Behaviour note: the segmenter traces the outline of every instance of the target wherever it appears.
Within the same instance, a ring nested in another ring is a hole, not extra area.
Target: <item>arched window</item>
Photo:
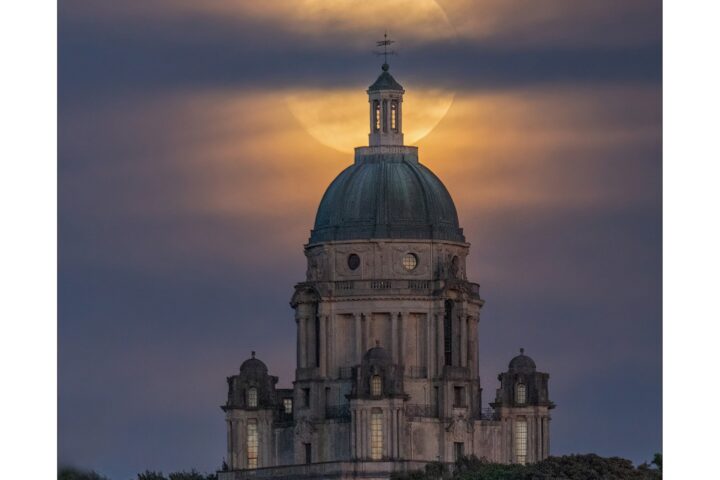
[[[383,453],[383,424],[382,411],[379,409],[373,409],[371,413],[371,448],[370,455],[371,459],[376,460],[382,459]]]
[[[393,132],[397,133],[399,128],[398,121],[398,104],[397,100],[391,100],[391,109],[390,113],[391,117],[390,124],[391,122],[391,128]]]
[[[380,131],[381,125],[381,108],[380,103],[378,100],[374,100],[373,103],[374,116],[373,131],[377,132]]]
[[[516,419],[514,427],[514,446],[516,463],[524,464],[526,463],[527,449],[527,423],[525,419]]]
[[[527,400],[527,392],[526,387],[523,383],[519,383],[516,385],[515,394],[515,402],[518,404],[525,404]]]
[[[257,389],[254,387],[252,387],[248,389],[247,394],[247,403],[248,407],[252,408],[256,408],[258,406],[258,402]]]
[[[378,397],[382,395],[382,379],[380,375],[372,375],[370,385],[370,390],[371,396]]]
[[[247,426],[247,468],[253,469],[258,467],[258,440],[257,419],[249,419]]]

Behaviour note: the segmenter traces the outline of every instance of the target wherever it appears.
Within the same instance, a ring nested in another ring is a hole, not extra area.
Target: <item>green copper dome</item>
[[[366,239],[434,239],[464,242],[465,238],[459,225],[457,213],[452,198],[443,184],[429,169],[418,162],[416,148],[402,147],[401,153],[379,153],[358,155],[354,164],[341,172],[329,186],[320,203],[309,241],[311,244],[328,241]]]

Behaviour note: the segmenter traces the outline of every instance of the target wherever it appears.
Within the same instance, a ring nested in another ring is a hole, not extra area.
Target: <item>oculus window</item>
[[[360,263],[360,257],[356,254],[352,253],[348,257],[347,263],[350,270],[355,270],[359,267]]]
[[[412,271],[413,270],[417,267],[418,261],[418,257],[413,253],[408,253],[403,257],[402,262],[402,264],[404,268],[408,271]]]

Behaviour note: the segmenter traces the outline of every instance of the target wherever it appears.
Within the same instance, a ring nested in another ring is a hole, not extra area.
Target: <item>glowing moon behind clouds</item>
[[[403,39],[419,43],[454,37],[454,31],[441,7],[433,0],[364,0],[358,3],[333,0],[311,0],[310,3],[322,12],[321,25],[335,24],[347,27],[353,43],[367,44],[370,51],[373,40],[380,37],[387,27],[394,38]],[[286,104],[291,112],[310,135],[326,146],[345,152],[351,152],[354,147],[367,145],[369,129],[369,106],[365,90],[381,72],[380,67],[382,60],[378,58],[377,69],[368,71],[365,86],[341,90],[297,90],[286,94]],[[402,72],[394,71],[391,64],[390,71],[406,89],[403,105],[403,127],[407,146],[416,143],[428,134],[443,118],[452,104],[455,92],[447,90],[414,88],[403,79]],[[353,11],[356,5],[363,5],[358,11]]]

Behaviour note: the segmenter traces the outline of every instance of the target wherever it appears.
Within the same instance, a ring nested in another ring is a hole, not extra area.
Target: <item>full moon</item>
[[[353,43],[369,43],[369,39],[376,40],[373,34],[380,39],[386,27],[391,30],[392,36],[412,43],[425,43],[440,39],[454,38],[454,31],[441,7],[433,0],[368,0],[352,5],[361,5],[357,10],[344,2],[313,0],[309,4],[322,10],[323,20],[318,27],[332,30],[332,26],[354,24],[356,28],[351,30]],[[351,152],[355,146],[367,145],[369,129],[369,107],[365,88],[325,90],[294,90],[286,95],[285,100],[289,110],[309,134],[324,145],[343,152]],[[390,72],[406,89],[403,104],[403,127],[406,145],[415,144],[432,131],[450,109],[455,93],[450,90],[414,87],[403,80],[402,72],[395,71],[390,60]],[[377,71],[368,71],[366,82],[368,87],[381,72],[382,58],[377,61]],[[388,25],[387,19],[393,19]]]

